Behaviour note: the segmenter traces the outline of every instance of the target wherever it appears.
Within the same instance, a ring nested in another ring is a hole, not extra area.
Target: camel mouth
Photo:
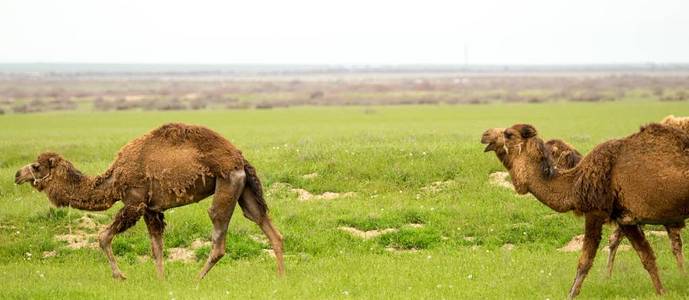
[[[485,147],[483,152],[485,153],[486,152],[495,151],[496,149],[496,144],[493,142],[489,142],[491,143],[488,143],[486,147]]]
[[[30,180],[26,179],[28,178],[24,178],[16,177],[14,181],[16,183],[14,184],[20,185]]]
[[[30,180],[29,179],[27,176],[22,176],[22,171],[20,170],[16,172],[14,182],[18,185],[22,184]]]

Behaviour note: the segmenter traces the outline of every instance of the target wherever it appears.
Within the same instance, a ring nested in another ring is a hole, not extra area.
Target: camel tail
[[[256,169],[244,158],[244,168],[246,175],[246,185],[254,194],[257,201],[256,202],[264,214],[268,211],[268,207],[266,202],[264,198],[262,185],[260,180],[256,173]]]

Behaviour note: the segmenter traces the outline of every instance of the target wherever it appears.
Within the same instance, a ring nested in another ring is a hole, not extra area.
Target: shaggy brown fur
[[[658,274],[653,253],[638,224],[650,223],[661,224],[675,224],[689,217],[689,159],[689,134],[676,128],[658,124],[645,125],[639,132],[623,139],[609,141],[596,147],[572,169],[559,171],[550,177],[542,163],[553,164],[533,125],[518,124],[504,130],[506,155],[504,159],[518,193],[530,192],[540,201],[557,211],[562,212],[574,210],[584,214],[586,219],[586,235],[576,277],[569,296],[576,297],[593,262],[600,239],[602,224],[611,219],[619,223],[622,231],[629,238],[650,275],[657,292],[662,294],[663,290]]]
[[[214,199],[209,212],[214,228],[212,237],[213,248],[206,264],[199,275],[201,279],[225,253],[225,242],[227,227],[235,206],[239,202],[246,217],[257,223],[268,237],[275,251],[279,275],[284,272],[281,235],[274,227],[267,214],[268,209],[264,199],[261,184],[254,168],[230,142],[215,132],[205,127],[181,124],[166,124],[130,142],[119,151],[115,160],[101,176],[89,177],[76,170],[72,164],[57,154],[49,152],[41,154],[35,162],[24,167],[16,173],[15,182],[19,184],[30,181],[37,190],[46,192],[50,201],[56,206],[69,206],[86,210],[107,210],[117,201],[122,201],[125,205],[116,215],[114,221],[99,237],[101,246],[109,260],[114,277],[124,279],[112,255],[111,242],[115,235],[131,227],[143,216],[146,222],[152,242],[152,249],[159,275],[163,277],[162,254],[162,235],[165,226],[163,212],[168,209],[197,202],[213,194]]]

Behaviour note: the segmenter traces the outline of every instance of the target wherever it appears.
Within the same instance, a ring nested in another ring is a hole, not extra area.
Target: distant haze
[[[516,64],[534,65],[557,64],[660,63],[689,63],[689,1],[586,0],[572,1],[547,0],[515,1],[373,1],[307,1],[303,0],[281,1],[168,1],[156,0],[134,1],[67,0],[58,1],[19,0],[0,0],[0,63],[35,62],[185,64],[429,64],[481,65]]]

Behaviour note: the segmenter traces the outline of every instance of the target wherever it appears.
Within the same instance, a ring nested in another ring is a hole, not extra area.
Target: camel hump
[[[641,127],[640,132],[630,137],[634,137],[640,134],[647,134],[651,136],[655,139],[664,138],[677,142],[678,146],[683,149],[689,148],[689,131],[684,129],[676,124],[667,124],[651,123]]]
[[[208,128],[202,126],[179,123],[167,123],[151,131],[150,134],[153,137],[161,138],[167,141],[174,142],[197,141],[205,139],[209,139],[213,140],[220,139],[224,139],[219,134]]]

